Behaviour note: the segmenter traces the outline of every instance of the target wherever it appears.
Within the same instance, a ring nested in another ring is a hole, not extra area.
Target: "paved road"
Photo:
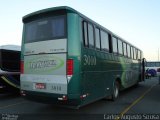
[[[98,101],[81,108],[79,110],[67,109],[69,108],[56,107],[52,105],[45,104],[28,101],[17,95],[3,94],[0,95],[0,107],[1,119],[3,120],[7,117],[14,118],[18,118],[18,120],[25,119],[33,120],[37,118],[38,119],[42,119],[46,118],[53,117],[56,119],[72,119],[70,118],[79,119],[83,119],[88,117],[90,119],[119,119],[117,115],[115,114],[117,114],[122,117],[123,116],[130,114],[134,115],[143,114],[140,116],[135,116],[138,117],[142,117],[147,119],[149,116],[146,117],[145,114],[160,114],[160,96],[159,94],[160,90],[160,86],[158,83],[158,78],[151,78],[139,84],[139,86],[130,88],[126,90],[121,92],[118,100],[114,102],[111,101],[101,100]],[[154,116],[155,120],[156,119],[160,116]],[[37,117],[40,116],[39,118]]]

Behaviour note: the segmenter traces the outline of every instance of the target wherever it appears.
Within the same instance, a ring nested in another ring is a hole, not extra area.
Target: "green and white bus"
[[[39,102],[50,103],[57,105],[61,105],[65,106],[78,108],[85,105],[100,99],[110,97],[114,100],[119,96],[119,91],[137,84],[144,79],[144,65],[142,51],[113,33],[77,11],[69,7],[61,6],[37,11],[23,17],[24,26],[22,40],[21,67],[21,95],[28,99]]]

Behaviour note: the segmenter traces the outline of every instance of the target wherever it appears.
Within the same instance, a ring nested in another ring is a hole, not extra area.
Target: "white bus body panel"
[[[26,74],[22,74],[21,77],[21,89],[30,91],[43,92],[50,93],[63,94],[67,94],[67,83],[66,76],[64,75],[36,75]],[[36,89],[36,83],[45,83],[45,89]]]
[[[67,86],[66,67],[66,61],[67,43],[67,39],[57,39],[59,40],[40,41],[41,42],[26,43],[24,47],[24,74],[21,74],[21,89],[23,90],[41,92],[50,93],[63,94],[67,94]],[[37,89],[36,86],[38,84],[43,84],[45,88],[41,88]]]

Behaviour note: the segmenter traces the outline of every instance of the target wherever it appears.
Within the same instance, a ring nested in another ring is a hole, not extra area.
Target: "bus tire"
[[[111,97],[111,100],[114,101],[119,97],[119,82],[117,81],[115,81],[113,88],[113,93]]]

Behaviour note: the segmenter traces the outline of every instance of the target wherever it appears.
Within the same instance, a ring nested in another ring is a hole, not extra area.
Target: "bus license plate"
[[[44,83],[35,83],[35,89],[46,89],[46,84]]]

